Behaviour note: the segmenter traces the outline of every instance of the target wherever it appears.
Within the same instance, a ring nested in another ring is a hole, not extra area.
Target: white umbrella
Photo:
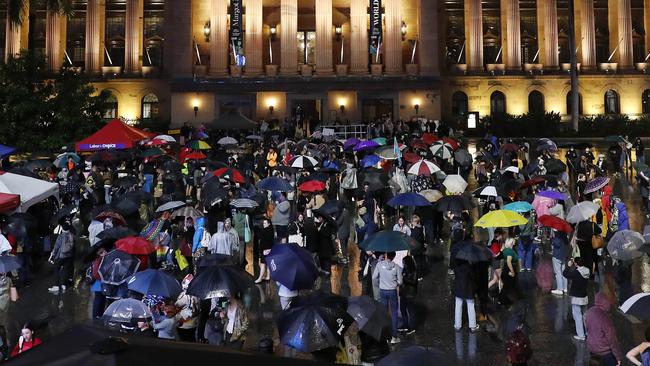
[[[223,137],[217,141],[217,144],[222,145],[238,145],[238,141],[235,139],[231,137]]]
[[[511,172],[517,174],[519,173],[519,169],[518,167],[511,166],[507,167],[504,171],[505,172]]]
[[[316,167],[318,165],[318,161],[312,157],[304,155],[299,155],[291,159],[291,160],[289,164],[291,167],[299,169],[304,169]]]
[[[153,140],[160,140],[170,142],[176,142],[176,139],[173,137],[169,135],[159,135],[155,137],[154,136]]]
[[[479,192],[479,196],[492,196],[497,197],[498,195],[496,188],[493,186],[486,186]]]
[[[453,158],[453,151],[452,147],[448,144],[444,143],[436,143],[430,147],[430,149],[434,156],[443,159],[447,160]]]
[[[254,208],[259,206],[257,202],[253,200],[245,198],[240,198],[234,200],[230,202],[230,205],[237,208]]]
[[[245,137],[247,138],[245,139],[254,140],[263,140],[263,138],[261,136],[257,135],[249,135]]]
[[[424,175],[429,176],[441,170],[437,165],[427,160],[420,160],[412,165],[407,172],[408,174],[417,175]]]
[[[173,201],[161,205],[158,207],[156,211],[157,213],[172,210],[183,206],[187,204],[186,203],[181,201]]]
[[[452,194],[460,193],[464,192],[468,185],[468,183],[459,175],[453,174],[447,176],[443,182],[443,186]]]
[[[587,220],[597,213],[600,207],[596,204],[590,201],[583,201],[573,206],[570,210],[567,216],[566,220],[570,223],[576,223]]]

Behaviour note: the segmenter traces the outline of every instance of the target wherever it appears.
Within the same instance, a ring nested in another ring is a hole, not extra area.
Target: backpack
[[[510,335],[506,342],[506,353],[508,362],[514,364],[521,364],[525,363],[530,359],[532,355],[532,351],[530,348],[530,342],[528,338],[525,334],[521,329],[517,329]]]

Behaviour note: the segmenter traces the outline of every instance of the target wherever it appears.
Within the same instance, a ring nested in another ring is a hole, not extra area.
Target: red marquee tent
[[[8,213],[12,211],[18,207],[21,203],[19,195],[3,193],[0,192],[0,213]]]
[[[132,148],[138,142],[142,140],[154,137],[156,134],[146,132],[130,126],[118,119],[114,119],[98,131],[85,139],[76,143],[76,151],[90,151],[110,149],[125,149]]]

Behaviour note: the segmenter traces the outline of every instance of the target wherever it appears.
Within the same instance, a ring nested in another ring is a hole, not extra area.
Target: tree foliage
[[[37,149],[55,149],[79,140],[101,128],[103,115],[106,109],[109,93],[105,91],[98,93],[85,77],[68,68],[64,68],[60,73],[53,75],[46,72],[44,59],[29,53],[23,53],[18,57],[10,60],[7,64],[0,66],[0,143],[11,145],[27,151]]]

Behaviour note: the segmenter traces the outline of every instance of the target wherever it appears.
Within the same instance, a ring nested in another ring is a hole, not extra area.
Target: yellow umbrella
[[[487,213],[483,216],[476,222],[475,226],[484,228],[493,227],[510,227],[522,225],[526,224],[528,220],[517,212],[506,210],[496,210]]]
[[[196,140],[191,142],[190,141],[189,147],[196,150],[207,150],[211,149],[211,146],[207,143],[201,140]]]

